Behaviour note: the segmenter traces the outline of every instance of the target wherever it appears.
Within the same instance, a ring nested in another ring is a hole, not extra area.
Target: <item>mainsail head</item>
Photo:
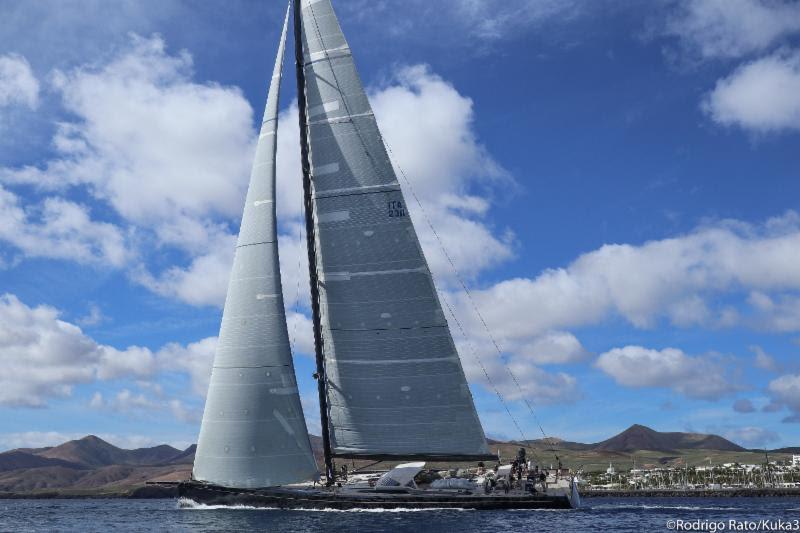
[[[276,226],[275,195],[275,171],[277,116],[282,63],[288,23],[287,12],[248,190],[224,311],[193,471],[194,479],[229,487],[252,488],[281,485],[319,478],[311,449],[295,378],[282,295]]]
[[[305,99],[305,119],[311,177],[319,299],[329,414],[333,454],[344,457],[375,458],[423,457],[448,459],[484,457],[490,455],[453,340],[405,201],[376,122],[330,0],[299,0],[302,11],[302,64],[306,86],[299,88],[300,97]]]

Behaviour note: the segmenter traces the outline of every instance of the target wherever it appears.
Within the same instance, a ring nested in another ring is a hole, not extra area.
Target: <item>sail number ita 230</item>
[[[388,216],[394,218],[403,217],[407,216],[406,209],[402,201],[398,200],[388,201]]]

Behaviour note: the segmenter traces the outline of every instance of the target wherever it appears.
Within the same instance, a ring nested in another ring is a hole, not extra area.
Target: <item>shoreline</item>
[[[788,488],[786,489],[725,489],[691,490],[588,490],[579,492],[582,498],[769,498],[800,497],[800,488]],[[0,500],[33,499],[172,499],[178,498],[177,485],[146,485],[144,486],[131,487],[127,490],[118,492],[90,491],[69,491],[15,492],[0,492]]]

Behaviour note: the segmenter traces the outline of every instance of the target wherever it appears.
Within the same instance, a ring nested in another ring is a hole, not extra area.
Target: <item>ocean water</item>
[[[269,531],[298,533],[307,531],[366,532],[400,531],[464,533],[468,532],[567,531],[731,531],[733,524],[757,525],[756,531],[768,531],[764,525],[790,524],[791,530],[800,530],[800,501],[792,498],[641,498],[586,498],[582,509],[569,511],[504,511],[492,512],[428,510],[383,512],[373,511],[288,511],[246,508],[217,508],[170,500],[0,500],[0,531],[18,532],[35,531],[127,532],[132,531]]]

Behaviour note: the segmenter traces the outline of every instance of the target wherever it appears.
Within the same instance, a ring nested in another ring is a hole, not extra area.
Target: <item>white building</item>
[[[800,467],[800,455],[793,455],[792,458],[792,466],[795,467]]]

